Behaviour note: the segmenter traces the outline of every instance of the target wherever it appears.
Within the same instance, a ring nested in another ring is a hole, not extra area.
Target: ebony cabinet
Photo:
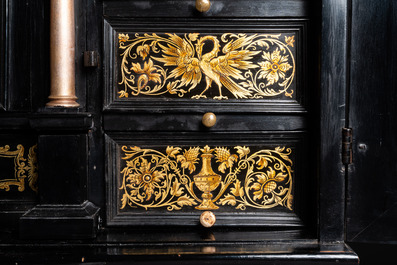
[[[323,264],[333,263],[358,264],[358,257],[346,243],[379,242],[376,232],[395,231],[388,225],[381,229],[379,224],[390,224],[393,219],[393,200],[391,168],[383,170],[379,193],[387,187],[384,206],[359,193],[362,189],[373,192],[357,175],[370,179],[375,156],[387,157],[391,166],[394,152],[391,132],[385,136],[390,148],[372,148],[373,140],[362,127],[381,106],[376,104],[364,111],[359,110],[369,97],[360,92],[358,84],[374,98],[379,95],[367,70],[366,58],[359,55],[367,48],[379,58],[384,56],[363,33],[366,24],[373,34],[382,34],[379,25],[385,25],[390,45],[395,42],[394,4],[372,4],[387,15],[374,24],[366,23],[373,12],[354,1],[268,0],[212,0],[208,11],[199,11],[194,0],[163,1],[107,0],[74,1],[75,45],[75,93],[79,107],[45,106],[52,91],[50,69],[50,35],[51,16],[50,1],[3,1],[1,5],[0,167],[0,213],[4,232],[0,239],[2,261],[14,264],[48,263],[137,264]],[[383,75],[386,94],[392,99],[392,73]],[[394,120],[383,118],[382,128],[393,128]],[[391,54],[386,61],[391,62],[395,54],[390,47],[377,43]],[[394,110],[391,102],[386,110]],[[357,77],[366,72],[366,79]],[[388,118],[393,116],[381,109]]]

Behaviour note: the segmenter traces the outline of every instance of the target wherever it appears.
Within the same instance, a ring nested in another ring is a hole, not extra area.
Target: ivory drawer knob
[[[208,228],[208,227],[212,227],[215,223],[216,222],[216,218],[214,213],[210,211],[205,211],[201,214],[200,219],[200,221],[201,225]]]
[[[206,113],[205,113],[202,118],[202,124],[207,127],[209,128],[214,126],[216,123],[216,115],[214,113],[210,112]]]
[[[211,4],[209,0],[196,0],[196,9],[200,12],[207,12],[210,8]]]

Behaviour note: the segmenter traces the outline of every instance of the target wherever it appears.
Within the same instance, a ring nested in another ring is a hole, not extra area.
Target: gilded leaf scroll
[[[219,37],[210,35],[202,36],[198,33],[183,34],[167,33],[158,35],[154,33],[141,35],[137,33],[132,37],[125,33],[118,33],[119,48],[119,54],[121,58],[118,86],[119,84],[118,98],[124,98],[141,95],[150,96],[157,96],[165,94],[176,95],[180,97],[189,96],[194,99],[207,98],[208,91],[215,90],[211,99],[228,99],[228,95],[234,98],[249,99],[256,99],[274,97],[283,94],[291,99],[294,92],[291,88],[295,73],[295,59],[291,50],[294,46],[294,35],[288,35],[276,34],[243,34],[225,33]],[[205,89],[198,85],[205,82]]]
[[[6,178],[0,180],[0,188],[6,191],[10,191],[10,186],[17,186],[19,192],[25,191],[25,179],[27,179],[29,186],[33,191],[38,192],[37,182],[38,176],[37,167],[37,157],[36,153],[37,145],[30,147],[27,159],[24,156],[24,145],[19,144],[15,150],[10,150],[10,146],[6,145],[0,148],[0,158],[12,158],[14,163],[14,171],[15,173],[13,177]]]
[[[148,209],[166,207],[167,211],[180,210],[184,207],[194,207],[199,210],[213,210],[226,206],[245,211],[247,207],[259,209],[267,209],[279,206],[292,210],[292,161],[289,156],[293,150],[283,147],[278,147],[273,150],[266,149],[251,153],[250,147],[238,146],[231,150],[225,147],[191,147],[183,149],[179,147],[167,146],[165,153],[150,149],[142,149],[136,146],[122,146],[123,159],[125,167],[121,170],[122,180],[120,189],[121,193],[120,210],[128,207]]]

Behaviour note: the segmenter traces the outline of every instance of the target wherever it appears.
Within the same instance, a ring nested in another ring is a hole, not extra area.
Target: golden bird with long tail
[[[226,44],[222,50],[224,55],[218,56],[221,46],[216,36],[205,36],[198,39],[195,50],[191,42],[181,38],[175,34],[168,34],[170,41],[167,46],[159,44],[164,54],[161,58],[152,58],[162,63],[166,66],[177,66],[170,73],[170,78],[176,78],[182,75],[179,87],[191,85],[189,91],[196,87],[201,82],[202,74],[204,74],[206,82],[206,88],[198,95],[193,96],[192,98],[207,98],[204,94],[211,86],[213,81],[217,84],[219,91],[219,96],[212,97],[215,99],[227,99],[227,96],[222,96],[222,86],[226,87],[236,98],[246,98],[251,95],[251,92],[237,84],[233,79],[239,80],[244,79],[240,70],[247,70],[258,66],[249,61],[261,51],[253,51],[244,49],[244,47],[252,42],[256,35],[248,36],[250,37],[243,36]],[[213,48],[209,52],[202,54],[203,48],[208,42],[212,42]]]

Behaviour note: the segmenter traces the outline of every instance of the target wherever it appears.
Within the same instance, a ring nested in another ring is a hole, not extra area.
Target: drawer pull
[[[216,115],[214,113],[210,112],[206,113],[205,113],[202,118],[202,124],[207,127],[209,128],[214,126],[216,123]]]
[[[196,0],[196,9],[200,12],[206,12],[210,9],[211,5],[210,1],[208,0]]]
[[[203,227],[211,227],[215,224],[216,220],[215,214],[213,212],[209,211],[204,211],[200,216],[200,222]]]

